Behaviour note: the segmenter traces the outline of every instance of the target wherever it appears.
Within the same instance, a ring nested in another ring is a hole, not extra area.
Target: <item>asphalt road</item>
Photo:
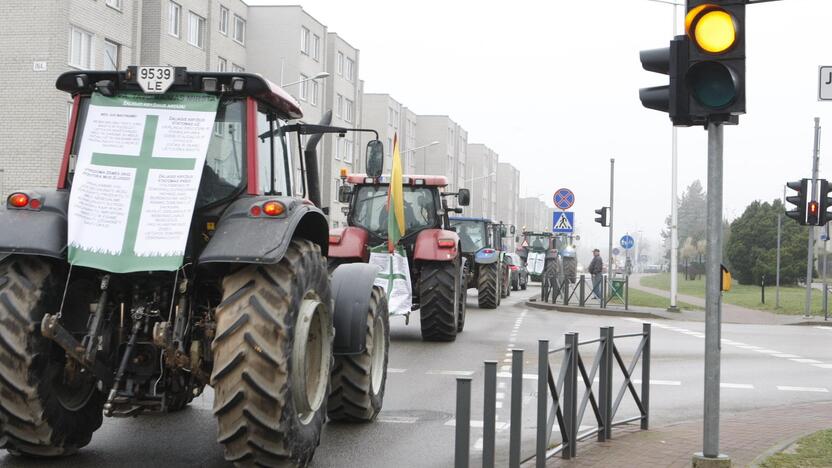
[[[360,425],[328,424],[312,465],[316,467],[438,467],[453,466],[455,382],[457,376],[473,377],[472,457],[479,456],[481,431],[475,424],[482,419],[482,361],[500,360],[500,372],[508,372],[510,348],[525,348],[524,370],[528,375],[536,372],[537,339],[548,338],[553,348],[562,345],[564,332],[578,331],[582,340],[596,338],[601,326],[614,326],[617,334],[641,331],[640,320],[634,319],[567,314],[524,308],[521,300],[539,292],[534,285],[527,292],[515,293],[497,310],[481,310],[476,307],[475,292],[470,290],[467,327],[453,344],[422,343],[417,322],[406,326],[402,318],[392,318],[390,362],[384,409],[375,423]],[[828,345],[832,337],[832,328],[762,325],[728,325],[723,326],[722,409],[724,413],[797,402],[830,400],[832,396],[832,357]],[[0,467],[126,467],[225,466],[221,447],[215,443],[216,426],[211,413],[211,392],[207,392],[187,410],[171,415],[106,420],[90,445],[75,456],[62,461],[50,462],[0,455]],[[653,328],[651,391],[651,425],[702,418],[704,323],[656,321]],[[499,377],[497,453],[499,466],[505,465],[508,449],[509,379]],[[535,395],[536,381],[530,376],[524,380],[523,454],[533,452]],[[617,342],[625,360],[629,359],[637,343],[633,338]],[[619,411],[619,418],[637,414],[634,404],[626,397]],[[581,350],[587,365],[592,365],[593,345]],[[593,417],[589,409],[583,423],[590,426]],[[556,354],[549,361],[554,368],[560,365]],[[616,371],[615,381],[620,382],[620,372]]]

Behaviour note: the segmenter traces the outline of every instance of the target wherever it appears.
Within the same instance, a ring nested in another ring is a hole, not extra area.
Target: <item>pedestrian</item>
[[[592,293],[595,298],[600,300],[601,294],[601,286],[603,267],[603,262],[601,258],[599,249],[593,249],[593,258],[589,264],[588,271],[591,275],[592,281]]]

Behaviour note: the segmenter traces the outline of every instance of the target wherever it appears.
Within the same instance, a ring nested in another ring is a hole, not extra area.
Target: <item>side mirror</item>
[[[513,236],[515,234],[516,230],[515,226],[513,225],[511,225],[510,228],[510,232]]]
[[[349,203],[352,193],[351,187],[347,185],[341,185],[338,190],[338,201],[341,203]]]
[[[384,151],[383,143],[378,140],[372,140],[368,142],[366,153],[366,172],[369,177],[378,177],[383,173]]]
[[[458,200],[458,204],[461,206],[468,206],[470,203],[470,192],[468,189],[460,188],[457,196]]]

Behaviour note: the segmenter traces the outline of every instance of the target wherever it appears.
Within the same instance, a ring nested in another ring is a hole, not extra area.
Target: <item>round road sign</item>
[[[553,201],[556,207],[562,210],[566,210],[572,207],[575,201],[574,193],[570,190],[565,188],[561,188],[555,192],[553,197]]]
[[[623,248],[628,250],[633,248],[634,244],[634,240],[632,236],[628,235],[624,235],[620,240],[620,244]]]

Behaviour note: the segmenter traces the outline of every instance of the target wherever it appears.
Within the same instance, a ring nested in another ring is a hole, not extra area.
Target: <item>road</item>
[[[509,366],[509,348],[528,349],[524,362],[525,373],[535,374],[537,339],[548,338],[553,348],[562,344],[564,332],[577,331],[584,340],[598,337],[599,326],[615,326],[617,334],[641,331],[640,320],[559,313],[523,308],[522,300],[538,292],[534,284],[527,292],[515,293],[497,310],[481,310],[476,307],[475,291],[470,291],[467,327],[454,343],[422,343],[417,322],[406,326],[401,318],[392,319],[389,371],[384,408],[376,423],[361,425],[328,424],[312,465],[316,467],[438,467],[453,466],[455,379],[459,376],[473,377],[473,421],[482,420],[482,360],[499,360],[501,366]],[[771,325],[727,325],[723,327],[722,409],[724,413],[799,402],[829,400],[832,396],[832,357],[828,348],[832,328]],[[226,466],[215,438],[216,427],[211,412],[210,390],[188,409],[178,414],[119,420],[107,419],[91,444],[74,457],[55,463],[0,455],[0,467],[69,467]],[[704,324],[695,322],[655,321],[652,346],[651,425],[702,418]],[[500,378],[498,419],[497,464],[503,467],[508,450],[509,379]],[[533,422],[535,379],[524,379],[524,455],[533,452]],[[481,429],[472,428],[472,455],[476,458],[480,445]],[[626,361],[637,343],[632,339],[618,343]],[[619,415],[635,414],[635,406],[626,398]],[[586,349],[584,359],[591,363],[592,349]],[[588,411],[583,424],[591,424],[592,416]],[[551,366],[558,367],[560,362],[553,356]]]

